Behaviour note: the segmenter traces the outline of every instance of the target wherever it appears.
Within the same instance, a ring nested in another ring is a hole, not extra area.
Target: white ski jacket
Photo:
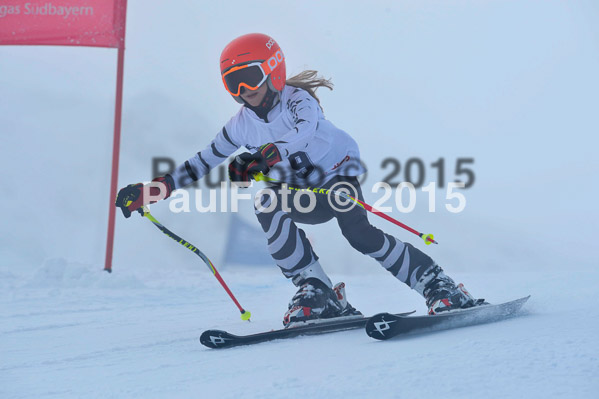
[[[181,188],[202,177],[242,146],[253,152],[263,144],[274,143],[280,150],[283,160],[271,169],[268,177],[305,186],[321,185],[336,175],[357,176],[366,171],[359,161],[359,150],[356,142],[345,132],[326,120],[318,102],[305,90],[286,85],[280,95],[280,100],[269,112],[265,121],[257,116],[255,112],[244,106],[228,122],[207,147],[178,167],[172,174],[176,188]]]

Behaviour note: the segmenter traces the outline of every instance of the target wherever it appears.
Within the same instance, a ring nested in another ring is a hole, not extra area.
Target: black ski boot
[[[339,283],[332,289],[320,280],[316,278],[309,278],[301,284],[299,289],[290,302],[287,311],[284,316],[283,323],[285,327],[289,327],[297,323],[303,324],[303,322],[319,319],[326,319],[345,316],[358,316],[362,314],[351,306],[347,301],[345,295],[345,283]]]
[[[445,275],[441,267],[435,265],[429,271],[425,272],[417,284],[424,286],[422,293],[426,301],[429,315],[434,315],[443,312],[468,308],[479,305],[488,304],[482,299],[475,299],[465,288],[461,283],[456,285],[453,279]]]

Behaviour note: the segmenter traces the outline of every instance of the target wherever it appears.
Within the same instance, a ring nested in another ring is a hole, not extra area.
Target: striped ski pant
[[[303,230],[297,227],[297,223],[313,225],[323,223],[335,218],[344,237],[354,249],[373,258],[399,280],[413,288],[420,278],[434,263],[430,257],[409,243],[405,243],[373,226],[369,223],[366,210],[357,204],[348,210],[329,200],[336,197],[318,193],[314,194],[315,207],[309,212],[305,212],[300,208],[306,208],[310,202],[310,198],[305,192],[293,190],[288,191],[286,201],[282,201],[281,187],[275,186],[269,194],[261,195],[259,206],[255,207],[255,212],[268,241],[268,251],[285,276],[298,285],[306,278],[317,277],[330,285],[330,281],[318,263],[318,257],[315,253]],[[336,176],[322,187],[338,190],[347,186],[352,194],[363,200],[360,184],[355,177],[346,177]]]

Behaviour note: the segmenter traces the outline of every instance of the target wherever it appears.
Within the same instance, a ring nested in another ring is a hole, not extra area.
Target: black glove
[[[128,185],[120,190],[115,201],[115,205],[121,209],[125,217],[129,218],[132,212],[139,210],[143,206],[169,197],[174,188],[174,182],[171,176],[167,174],[167,176],[155,178],[151,183],[162,183],[166,189],[166,192],[155,186],[148,187],[150,196],[154,197],[159,196],[160,197],[151,201],[149,197],[144,196],[144,184],[140,183]]]
[[[234,161],[229,164],[229,177],[232,182],[249,182],[253,175],[257,173],[267,174],[270,170],[271,167],[282,160],[281,154],[276,146],[270,142],[258,148],[258,151],[251,154],[246,152],[235,157]]]
[[[253,161],[253,155],[248,152],[245,152],[235,157],[235,158],[229,165],[228,171],[230,182],[250,182],[250,177],[248,174],[247,167],[249,163]]]

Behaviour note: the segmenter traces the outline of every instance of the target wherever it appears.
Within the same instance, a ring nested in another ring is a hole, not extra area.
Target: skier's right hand
[[[156,202],[169,197],[174,188],[174,182],[171,176],[167,174],[166,176],[156,178],[150,183],[145,185],[141,183],[131,184],[121,189],[118,194],[115,203],[116,207],[120,208],[126,218],[130,217],[132,212],[139,210],[142,206]]]

